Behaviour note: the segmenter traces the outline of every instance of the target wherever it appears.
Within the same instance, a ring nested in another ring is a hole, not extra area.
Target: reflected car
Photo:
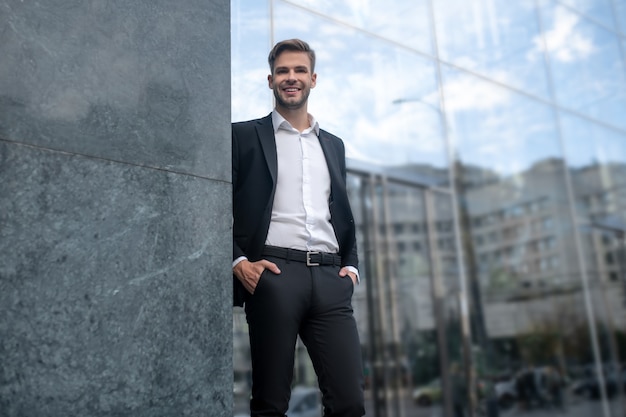
[[[420,386],[415,389],[412,394],[413,401],[419,406],[426,407],[431,405],[436,402],[440,401],[442,394],[441,382],[440,378],[436,378],[424,386]]]
[[[502,380],[494,384],[494,392],[496,396],[498,404],[501,410],[505,410],[510,408],[514,405],[517,400],[518,394],[517,396],[516,381],[515,377],[510,379]]]
[[[571,389],[573,394],[592,399],[598,399],[601,397],[600,382],[595,372],[589,371],[586,376],[575,381],[572,385]],[[604,376],[604,382],[605,392],[608,398],[612,398],[622,389],[623,391],[626,387],[626,371],[622,370],[623,371],[609,371]]]

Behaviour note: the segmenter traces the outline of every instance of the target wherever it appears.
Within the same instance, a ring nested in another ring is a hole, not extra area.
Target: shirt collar
[[[272,120],[274,132],[275,134],[281,127],[290,130],[295,130],[287,120],[274,108],[272,112]],[[319,124],[311,114],[308,114],[308,117],[311,128],[308,128],[313,130],[318,137],[319,135]]]

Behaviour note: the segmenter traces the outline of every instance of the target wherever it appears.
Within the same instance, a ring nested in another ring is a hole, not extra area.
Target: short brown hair
[[[314,50],[310,48],[310,46],[306,42],[299,39],[290,39],[279,42],[274,46],[270,52],[268,57],[268,61],[272,75],[274,72],[274,66],[275,62],[279,55],[285,51],[307,52],[311,63],[311,70],[312,74],[314,71],[316,59]]]

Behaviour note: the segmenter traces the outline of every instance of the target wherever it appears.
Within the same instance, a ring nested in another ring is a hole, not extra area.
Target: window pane
[[[451,0],[443,2],[434,2],[438,45],[440,49],[440,58],[471,71],[482,74],[500,82],[542,97],[548,97],[546,71],[542,55],[536,53],[539,36],[539,28],[536,11],[532,1],[512,1],[506,0],[478,1]]]
[[[573,169],[572,177],[577,201],[578,216],[585,220],[602,223],[609,227],[618,227],[620,223],[626,229],[626,133],[617,132],[580,118],[565,114],[561,117],[563,129],[563,134],[566,141],[567,157]]]
[[[296,0],[289,3],[295,3],[312,12],[311,14],[321,14],[338,21],[343,22],[376,36],[390,40],[409,48],[428,54],[432,54],[432,46],[428,4],[427,0],[396,1],[382,0],[348,1],[324,0]],[[275,2],[279,5],[283,2]]]
[[[272,94],[267,85],[267,76],[270,72],[267,62],[267,56],[271,47],[269,23],[270,19],[267,2],[258,2],[242,0],[232,0],[231,7],[232,30],[231,35],[231,75],[232,100],[231,107],[231,116],[233,121],[249,120],[261,117],[269,113],[272,107]]]
[[[586,16],[611,29],[615,29],[615,21],[612,14],[611,4],[611,0],[559,0],[559,2],[570,7],[577,12]]]
[[[498,384],[500,394],[508,388],[509,396],[500,396],[501,407],[508,408],[516,401],[519,411],[539,406],[536,399],[510,388],[523,386],[528,378],[563,378],[567,368],[567,360],[590,361],[589,349],[571,346],[565,357],[562,343],[570,337],[589,337],[581,288],[581,272],[578,266],[576,249],[565,179],[566,166],[561,153],[559,136],[552,107],[494,84],[485,82],[448,67],[444,72],[444,91],[456,161],[456,184],[459,202],[462,247],[466,262],[466,275],[475,366],[480,385]],[[554,410],[561,406],[563,397],[550,396],[545,399]]]
[[[541,9],[545,30],[546,49],[550,60],[557,101],[560,105],[623,129],[626,128],[626,74],[618,40],[614,34],[591,22],[562,6],[549,3]]]
[[[476,167],[466,180],[471,182],[482,181],[488,182],[502,176],[514,175],[539,163],[549,163],[551,158],[560,157],[559,143],[552,108],[507,89],[454,69],[443,67],[445,104],[448,112],[451,138],[457,149],[458,156],[464,163]]]
[[[620,31],[622,35],[626,35],[626,0],[614,0],[615,7],[616,11],[616,18],[618,22],[618,26]]]

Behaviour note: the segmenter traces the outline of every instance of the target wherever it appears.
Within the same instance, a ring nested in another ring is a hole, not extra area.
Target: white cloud
[[[580,17],[562,8],[556,8],[554,16],[553,28],[545,32],[545,42],[539,35],[534,37],[533,41],[535,48],[531,53],[531,59],[534,55],[547,51],[559,61],[564,62],[570,62],[581,59],[585,59],[595,51],[595,47],[591,38],[586,36],[577,29]]]

